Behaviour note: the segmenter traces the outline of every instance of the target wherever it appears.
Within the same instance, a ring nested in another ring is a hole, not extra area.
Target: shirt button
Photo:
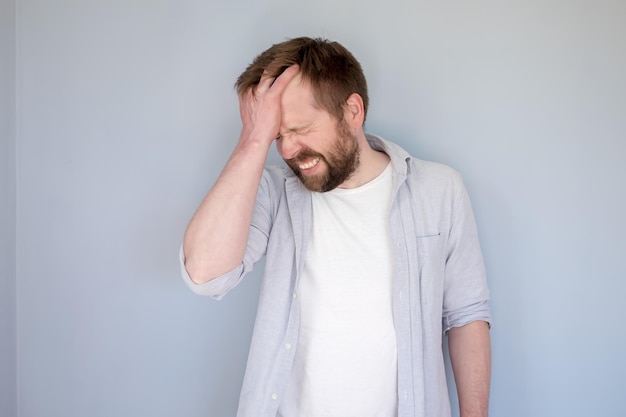
[[[274,392],[271,396],[272,400],[276,400],[278,399],[278,395],[275,393]]]
[[[292,344],[290,343],[286,343],[285,346],[286,349],[289,350],[292,348]]]
[[[297,294],[295,291],[292,296],[294,300],[295,299],[297,298]]]

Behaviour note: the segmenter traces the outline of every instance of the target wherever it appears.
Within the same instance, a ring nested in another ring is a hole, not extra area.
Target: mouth
[[[319,163],[320,159],[319,157],[315,157],[307,162],[298,164],[298,168],[301,170],[308,170],[314,167]]]

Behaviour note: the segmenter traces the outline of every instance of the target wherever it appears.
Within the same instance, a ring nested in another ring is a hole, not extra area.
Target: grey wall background
[[[16,416],[16,391],[16,274],[16,198],[15,107],[15,65],[16,61],[15,48],[16,43],[15,32],[15,3],[11,0],[0,0],[0,416]]]
[[[1,281],[0,414],[10,417],[129,416],[233,416],[256,307],[259,274],[254,275],[220,303],[191,294],[178,278],[177,251],[187,221],[231,152],[239,130],[237,104],[231,83],[253,57],[274,42],[298,35],[325,36],[341,41],[361,60],[370,84],[372,102],[367,129],[396,141],[417,156],[450,164],[463,173],[474,203],[490,278],[495,321],[492,333],[494,353],[491,416],[623,416],[626,339],[624,333],[626,278],[626,186],[626,3],[619,1],[484,1],[290,2],[281,0],[210,2],[169,0],[120,2],[1,0],[1,203],[0,214]]]

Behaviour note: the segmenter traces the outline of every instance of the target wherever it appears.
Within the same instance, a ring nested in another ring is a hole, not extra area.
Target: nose
[[[302,147],[297,138],[296,135],[291,134],[287,134],[287,135],[279,137],[276,142],[277,151],[283,159],[291,159],[296,156]]]

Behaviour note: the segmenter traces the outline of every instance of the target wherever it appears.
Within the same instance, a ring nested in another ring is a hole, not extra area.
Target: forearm
[[[205,198],[191,220],[184,237],[185,267],[193,282],[200,284],[209,281],[231,270],[241,263],[246,249],[249,229],[259,185],[269,148],[279,133],[282,115],[281,106],[281,97],[287,85],[299,71],[298,66],[291,66],[275,79],[264,71],[255,91],[251,89],[239,95],[242,132],[238,144],[217,181]]]
[[[475,321],[463,326],[449,329],[448,335],[450,356],[458,394],[461,417],[486,417],[488,413],[488,407],[491,370],[491,354],[489,328],[487,323],[483,321]]]
[[[223,274],[240,264],[245,252],[249,228],[259,185],[269,146],[258,142],[248,140],[241,141],[231,156],[220,176],[200,205],[190,222],[185,233],[183,246],[185,254],[185,267],[192,280],[198,284],[206,282]]]

